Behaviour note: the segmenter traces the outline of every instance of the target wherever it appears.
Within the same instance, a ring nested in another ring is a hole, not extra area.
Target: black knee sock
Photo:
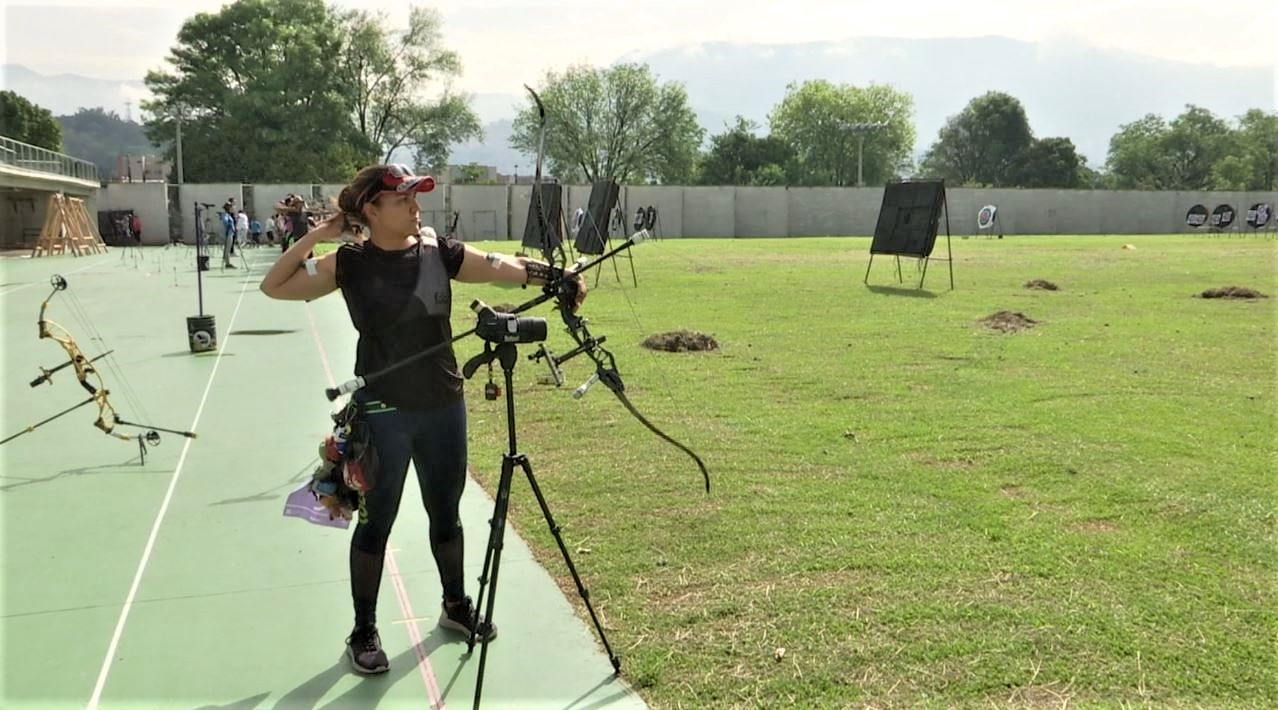
[[[352,546],[350,552],[351,591],[354,608],[356,627],[376,624],[376,607],[384,557],[380,554],[364,552]]]
[[[431,547],[438,569],[444,598],[449,601],[459,601],[465,596],[464,573],[463,569],[464,555],[464,539],[462,533],[459,529],[452,539],[444,542],[432,543]]]

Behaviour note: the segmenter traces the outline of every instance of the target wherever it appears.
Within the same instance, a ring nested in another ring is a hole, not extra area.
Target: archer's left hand
[[[571,268],[565,275],[562,288],[573,296],[573,311],[575,312],[584,302],[588,290],[584,279],[581,274],[577,273]]]

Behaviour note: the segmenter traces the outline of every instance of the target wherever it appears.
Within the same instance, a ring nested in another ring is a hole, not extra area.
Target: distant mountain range
[[[962,110],[971,99],[993,89],[1009,93],[1023,102],[1036,137],[1068,136],[1092,165],[1104,164],[1110,137],[1123,125],[1152,112],[1171,120],[1192,102],[1228,120],[1252,108],[1277,111],[1275,70],[1270,67],[1222,67],[1164,60],[1122,51],[1093,48],[1078,42],[1027,42],[998,37],[931,39],[867,38],[792,44],[742,44],[714,42],[656,51],[627,53],[617,61],[647,63],[659,80],[683,82],[702,126],[711,134],[722,132],[737,114],[758,122],[766,132],[768,112],[783,98],[787,84],[816,78],[862,86],[872,83],[889,84],[914,96],[918,155],[932,144],[946,119]],[[92,79],[74,75],[43,76],[17,65],[4,65],[5,86],[58,114],[71,113],[81,106],[101,106],[124,115],[124,101],[135,102],[147,93],[141,81]],[[529,171],[533,159],[508,147],[512,118],[526,100],[521,94],[473,94],[471,104],[485,128],[485,139],[454,146],[452,162],[495,165],[504,173]]]
[[[149,92],[141,79],[132,80],[91,78],[75,74],[44,75],[17,64],[4,64],[3,69],[3,88],[15,92],[35,104],[51,111],[55,116],[73,114],[81,108],[101,107],[108,111],[113,111],[123,118],[130,112],[133,121],[141,120],[139,102],[149,97]]]

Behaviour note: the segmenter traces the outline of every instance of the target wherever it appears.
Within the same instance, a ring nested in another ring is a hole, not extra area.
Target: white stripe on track
[[[152,528],[106,653],[91,697],[87,705],[88,710],[97,710],[131,608],[135,601],[140,584],[185,463],[193,439],[187,438],[164,498]],[[247,287],[250,281],[246,278],[227,328],[228,335],[223,339],[194,419],[189,430],[196,431],[224,353]]]

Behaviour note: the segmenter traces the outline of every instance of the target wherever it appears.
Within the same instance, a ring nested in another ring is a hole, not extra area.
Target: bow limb
[[[703,461],[693,450],[666,434],[649,421],[643,414],[639,412],[620,389],[614,389],[610,387],[617,398],[634,417],[657,436],[681,450],[695,461],[703,477],[706,493],[710,493],[710,479],[708,471]]]
[[[541,249],[546,263],[566,268],[567,255],[561,240],[551,238],[552,234],[559,235],[551,230],[557,230],[557,225],[552,225],[547,215],[543,191],[543,168],[545,153],[545,141],[547,129],[547,114],[541,98],[530,86],[524,85],[534,102],[538,113],[539,126],[538,151],[535,166],[534,181],[532,186],[542,237]],[[553,285],[547,284],[548,289]],[[555,253],[558,246],[558,255]]]
[[[549,264],[558,265],[565,273],[544,287],[545,294],[553,297],[570,336],[577,345],[573,353],[586,353],[596,365],[596,378],[604,382],[633,416],[657,436],[678,448],[693,459],[702,473],[707,494],[710,489],[710,480],[707,468],[699,456],[689,448],[663,432],[638,411],[624,393],[624,386],[616,369],[612,354],[602,347],[601,341],[590,334],[585,320],[575,312],[575,294],[569,279],[577,276],[567,274],[568,262],[567,247],[560,241],[552,240],[551,236],[557,225],[551,225],[547,216],[542,191],[542,172],[547,122],[547,114],[541,98],[531,87],[524,85],[535,103],[539,117],[538,151],[533,187],[537,216],[541,226],[543,256]],[[624,246],[580,269],[584,270],[638,242],[633,238]]]
[[[100,389],[93,395],[99,409],[98,419],[94,422],[94,426],[100,429],[103,433],[125,441],[135,439],[136,435],[119,433],[114,431],[115,425],[119,420],[117,413],[109,399],[107,389]]]

